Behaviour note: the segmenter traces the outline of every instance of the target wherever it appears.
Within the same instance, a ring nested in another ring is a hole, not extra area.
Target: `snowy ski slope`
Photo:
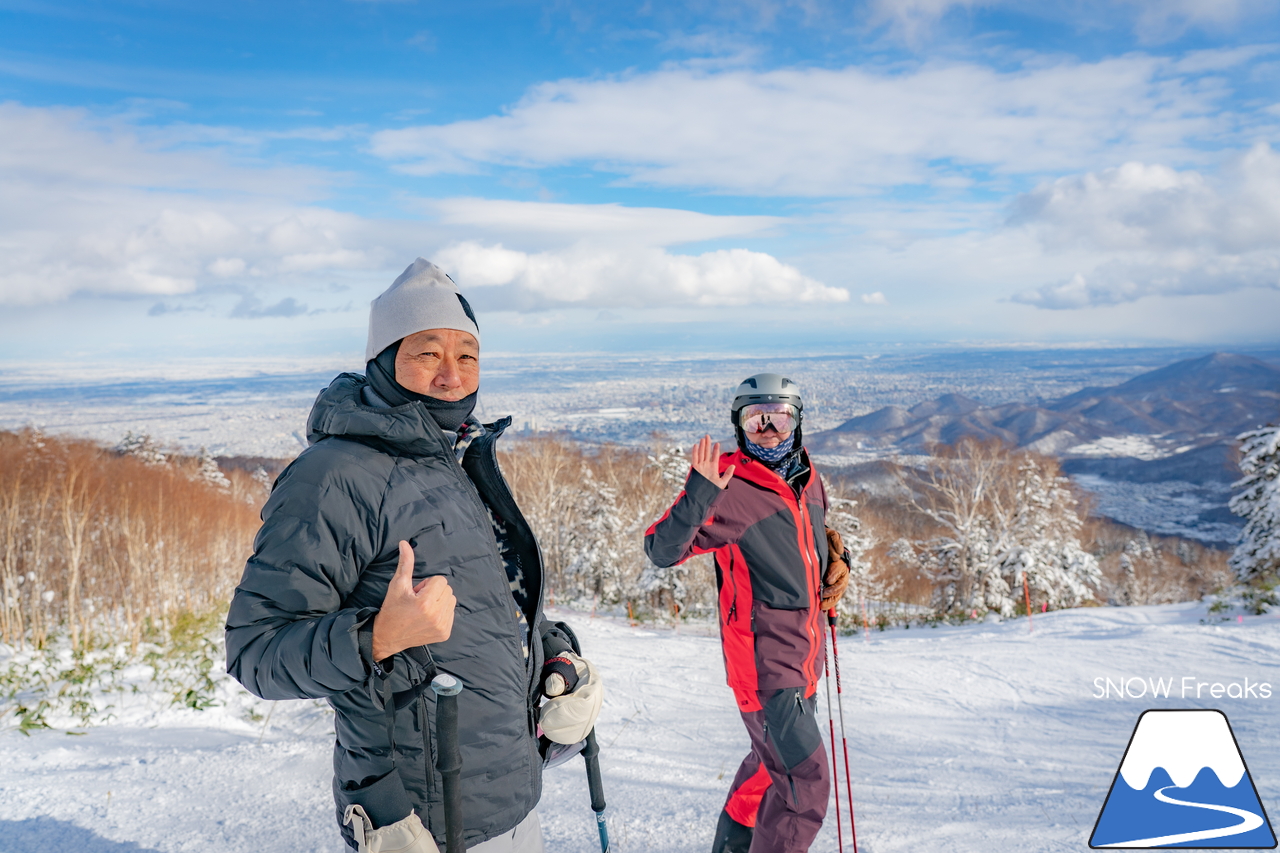
[[[1219,708],[1229,719],[1271,820],[1280,817],[1280,734],[1275,725],[1280,694],[1280,618],[1270,616],[1214,621],[1197,605],[1069,610],[1036,617],[1032,634],[1025,620],[953,628],[897,630],[840,638],[851,741],[859,847],[865,853],[972,851],[1083,851],[1138,715],[1146,708]],[[203,712],[163,710],[158,697],[144,693],[118,700],[118,720],[84,734],[0,732],[0,852],[71,850],[81,853],[200,851],[204,853],[339,851],[329,789],[330,716],[311,702],[277,703],[266,728],[245,718],[247,708],[269,709],[225,680],[219,688],[223,706]],[[712,627],[653,628],[566,611],[553,612],[578,627],[587,654],[601,664],[609,691],[598,727],[615,847],[618,852],[706,850],[730,778],[748,745],[728,692]],[[548,771],[541,811],[549,851],[598,850],[581,762]],[[1116,696],[1117,685],[1134,694],[1157,678],[1171,686],[1169,698]],[[1270,697],[1231,698],[1246,681],[1270,684]],[[813,850],[836,851],[833,814]],[[1216,682],[1223,698],[1210,698]]]

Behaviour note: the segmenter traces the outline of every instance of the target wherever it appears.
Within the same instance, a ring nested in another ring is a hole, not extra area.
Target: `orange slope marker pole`
[[[1024,587],[1024,594],[1029,626],[1029,633],[1033,631],[1032,618],[1032,612],[1030,603],[1028,577],[1025,569],[1023,573]]]

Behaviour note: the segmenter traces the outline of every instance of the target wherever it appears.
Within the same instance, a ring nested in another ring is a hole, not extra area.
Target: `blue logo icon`
[[[1274,849],[1278,844],[1226,716],[1217,710],[1149,710],[1141,714],[1090,838],[1090,848]]]

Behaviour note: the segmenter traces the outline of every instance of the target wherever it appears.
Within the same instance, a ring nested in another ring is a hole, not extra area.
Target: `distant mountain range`
[[[1091,473],[1139,482],[1178,479],[1195,482],[1236,479],[1233,437],[1245,430],[1280,418],[1280,367],[1243,354],[1216,353],[1177,362],[1112,387],[1088,387],[1053,401],[985,406],[960,394],[948,394],[909,408],[890,406],[849,420],[837,427],[805,438],[810,449],[821,454],[848,454],[891,450],[906,453],[924,453],[932,444],[950,444],[966,436],[999,439],[1009,444],[1064,458],[1071,473]]]
[[[952,443],[964,437],[991,438],[1061,458],[1063,470],[1096,495],[1095,511],[1141,529],[1188,536],[1223,545],[1234,543],[1241,522],[1226,507],[1231,483],[1240,478],[1235,436],[1246,430],[1280,420],[1280,367],[1246,355],[1216,353],[1171,364],[1112,387],[1089,387],[1052,401],[984,406],[960,394],[948,394],[909,408],[889,406],[805,438],[809,449],[866,489],[886,488],[892,479],[883,462],[867,461],[890,454],[927,454],[931,445]]]

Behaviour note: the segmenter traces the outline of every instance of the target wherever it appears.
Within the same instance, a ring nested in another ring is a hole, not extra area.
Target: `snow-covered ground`
[[[863,853],[973,851],[1081,851],[1086,843],[1139,713],[1148,708],[1219,708],[1229,717],[1263,803],[1273,817],[1280,814],[1280,734],[1275,725],[1280,697],[1280,617],[1210,617],[1201,603],[1153,607],[1080,609],[1036,616],[1032,633],[1025,622],[900,630],[840,638],[859,848]],[[77,853],[144,851],[339,853],[329,790],[331,717],[313,702],[258,703],[225,679],[218,688],[222,706],[201,712],[169,709],[148,692],[118,697],[117,720],[82,734],[0,732],[0,852],[73,850]],[[718,643],[707,626],[630,627],[623,621],[557,611],[578,629],[586,651],[608,678],[608,694],[598,727],[616,851],[705,851],[730,779],[748,744],[724,681]],[[598,848],[580,760],[548,771],[541,813],[549,850],[589,852]],[[1213,682],[1237,693],[1247,681],[1270,684],[1270,698],[1210,698]],[[1114,686],[1123,679],[1133,694],[1150,679],[1173,684],[1169,697],[1117,697]],[[836,851],[833,813],[812,850]],[[252,722],[246,714],[253,709],[271,720]]]

